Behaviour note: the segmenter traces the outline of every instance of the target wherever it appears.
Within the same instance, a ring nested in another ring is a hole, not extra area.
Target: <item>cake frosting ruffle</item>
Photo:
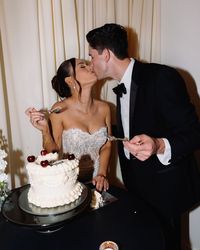
[[[30,189],[28,193],[28,198],[29,202],[33,204],[42,208],[50,208],[54,207],[61,206],[72,203],[73,202],[79,198],[82,192],[83,188],[81,184],[82,183],[77,183],[74,188],[70,192],[62,194],[52,193],[52,190],[48,192],[51,192],[51,195],[46,195],[44,192],[42,196],[41,192],[38,196],[38,193],[33,191],[33,189]]]

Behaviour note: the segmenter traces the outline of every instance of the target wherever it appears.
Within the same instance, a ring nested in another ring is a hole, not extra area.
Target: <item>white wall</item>
[[[183,75],[187,82],[187,86],[190,93],[192,99],[197,109],[198,115],[200,108],[200,101],[199,97],[200,91],[200,25],[200,0],[161,0],[161,62],[165,64],[173,66],[184,71]],[[192,248],[194,250],[200,250],[200,208],[198,208],[190,213],[190,236]]]

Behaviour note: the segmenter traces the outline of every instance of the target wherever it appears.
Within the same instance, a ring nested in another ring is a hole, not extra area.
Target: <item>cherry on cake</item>
[[[36,157],[32,155],[27,157],[28,163],[26,166],[27,174],[29,178],[30,188],[28,192],[28,202],[42,208],[49,208],[66,205],[77,200],[80,196],[82,192],[83,188],[80,182],[76,181],[79,173],[79,160],[75,158],[73,154],[68,155],[67,159],[58,160],[58,153],[48,153],[44,150],[42,150],[40,155],[36,159]]]

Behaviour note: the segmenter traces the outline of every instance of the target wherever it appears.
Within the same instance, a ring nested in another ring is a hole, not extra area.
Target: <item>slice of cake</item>
[[[30,156],[27,158],[28,162],[26,166],[27,173],[29,178],[30,188],[28,192],[28,201],[33,204],[40,207],[45,208],[49,208],[66,205],[78,199],[82,192],[83,188],[81,184],[77,180],[79,169],[78,165],[80,161],[73,156],[75,155],[68,155],[68,159],[58,160],[58,153],[48,153],[44,150],[41,150],[41,155],[36,158],[34,156]]]
[[[102,207],[104,202],[103,199],[102,195],[98,191],[94,190],[92,192],[92,199],[90,204],[91,208],[98,209],[96,208]]]

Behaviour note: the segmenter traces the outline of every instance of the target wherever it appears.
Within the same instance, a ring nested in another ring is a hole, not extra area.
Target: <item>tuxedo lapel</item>
[[[134,71],[133,69],[132,78],[130,89],[130,100],[129,117],[129,138],[132,138],[133,136],[133,125],[134,121],[133,121],[135,106],[135,104],[137,92],[138,87],[133,78],[134,78]],[[117,100],[117,132],[119,137],[124,137],[124,133],[122,123],[121,116],[121,112],[120,97],[118,96],[116,96]]]
[[[122,127],[121,112],[120,98],[117,94],[117,136],[120,137],[124,137],[123,126]]]

